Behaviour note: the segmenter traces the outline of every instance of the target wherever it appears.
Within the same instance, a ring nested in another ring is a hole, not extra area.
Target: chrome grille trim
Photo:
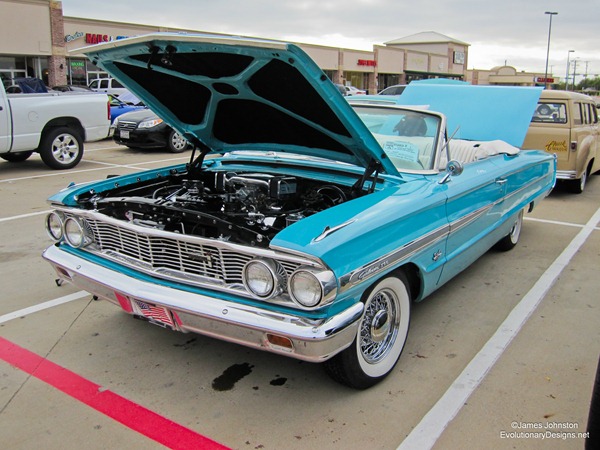
[[[123,121],[119,121],[117,126],[118,130],[125,130],[132,131],[136,129],[137,125],[137,123],[135,122]]]
[[[58,208],[66,215],[84,218],[94,238],[94,243],[83,250],[159,278],[233,293],[247,297],[253,298],[242,284],[242,271],[245,264],[256,257],[265,257],[278,261],[283,268],[288,278],[297,269],[303,265],[321,269],[325,268],[320,262],[292,254],[287,254],[269,249],[248,247],[228,242],[174,233],[118,220],[95,211]],[[273,303],[289,305],[293,303],[286,291],[281,296],[268,300]]]

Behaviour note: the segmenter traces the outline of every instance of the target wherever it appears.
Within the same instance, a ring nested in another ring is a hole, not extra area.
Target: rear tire
[[[407,339],[410,321],[410,294],[408,282],[404,274],[400,273],[395,276],[390,276],[382,279],[373,285],[364,296],[365,309],[359,323],[357,334],[351,346],[324,363],[325,370],[334,380],[355,389],[366,389],[382,381],[392,370],[396,364],[401,354]]]
[[[495,244],[494,248],[501,251],[508,251],[513,249],[517,244],[519,240],[521,232],[523,220],[524,210],[521,210],[517,216],[512,228],[508,235],[507,235]]]
[[[48,130],[43,136],[38,150],[42,159],[46,165],[54,169],[60,170],[73,168],[80,162],[84,151],[82,139],[79,135],[70,128],[66,127],[61,127]]]
[[[1,158],[9,162],[22,162],[28,159],[33,153],[32,151],[26,151],[28,152],[9,153],[5,153],[7,154],[0,155],[0,159]]]

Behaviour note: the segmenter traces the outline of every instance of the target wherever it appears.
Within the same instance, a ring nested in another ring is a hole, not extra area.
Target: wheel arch
[[[40,138],[40,143],[43,139],[43,138],[50,130],[61,127],[66,127],[72,130],[77,133],[82,140],[85,141],[85,130],[82,124],[77,118],[73,117],[59,117],[51,120],[45,125],[42,131]]]
[[[398,277],[401,273],[407,282],[410,295],[411,302],[415,302],[419,297],[422,291],[422,279],[421,270],[415,263],[407,263],[382,274],[381,275],[368,280],[366,286],[361,295],[361,301],[368,297],[370,290],[382,280],[389,277]]]
[[[422,291],[422,281],[421,270],[416,264],[412,263],[408,263],[392,271],[392,274],[399,272],[404,274],[408,282],[408,284],[411,302],[415,302],[420,295]]]

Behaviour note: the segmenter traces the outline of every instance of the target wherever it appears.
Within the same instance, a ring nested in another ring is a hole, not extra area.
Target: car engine
[[[324,183],[311,179],[264,173],[243,173],[223,171],[203,171],[192,176],[188,173],[173,175],[97,193],[91,192],[86,196],[80,196],[80,204],[114,218],[131,222],[137,225],[188,235],[194,235],[248,245],[267,247],[271,239],[284,228],[306,217],[351,199],[353,195],[351,187]]]

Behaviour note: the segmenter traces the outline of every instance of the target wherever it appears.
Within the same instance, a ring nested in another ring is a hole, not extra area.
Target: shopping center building
[[[69,84],[86,85],[93,79],[109,76],[85,58],[77,49],[93,44],[156,32],[178,32],[219,34],[217,30],[200,30],[178,29],[152,25],[142,25],[64,16],[61,1],[37,0],[0,0],[3,22],[0,32],[0,75],[6,87],[14,78],[27,76],[40,78],[49,86]],[[468,81],[474,84],[531,85],[543,74],[519,73],[511,67],[472,71],[467,71],[469,44],[435,32],[424,32],[387,42],[382,45],[373,45],[372,51],[365,51],[299,43],[295,43],[309,54],[328,76],[337,83],[355,86],[373,93],[394,84],[406,84],[413,80],[433,78],[446,78]]]

